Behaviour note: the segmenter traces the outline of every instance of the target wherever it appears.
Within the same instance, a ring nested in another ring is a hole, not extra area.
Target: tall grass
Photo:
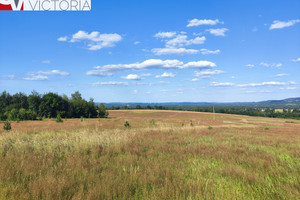
[[[43,131],[29,133],[15,132],[1,133],[0,138],[0,199],[297,199],[300,194],[300,145],[299,134],[294,132],[278,133],[257,128],[250,129],[224,127],[208,130],[206,126],[191,126],[177,127],[161,124],[154,127],[129,129],[125,128],[105,130],[89,129],[74,131]]]

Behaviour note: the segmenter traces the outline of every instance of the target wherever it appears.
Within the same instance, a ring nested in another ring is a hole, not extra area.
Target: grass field
[[[216,120],[213,120],[213,115],[208,113],[198,113],[192,112],[131,110],[129,111],[110,111],[110,119],[88,119],[82,122],[78,119],[68,119],[61,123],[57,123],[52,120],[12,123],[12,129],[9,133],[0,129],[0,199],[137,199],[299,199],[300,193],[300,121],[290,120],[216,114]],[[131,128],[124,128],[125,121],[129,121]]]

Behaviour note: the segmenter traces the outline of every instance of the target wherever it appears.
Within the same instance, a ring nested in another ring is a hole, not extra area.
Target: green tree
[[[39,112],[39,107],[41,103],[41,99],[42,100],[40,93],[39,95],[36,91],[34,91],[31,93],[32,94],[28,96],[28,99],[29,109],[34,112],[37,113]]]
[[[98,116],[101,118],[107,118],[109,114],[107,110],[106,109],[105,105],[103,104],[102,103],[99,107],[98,112]]]

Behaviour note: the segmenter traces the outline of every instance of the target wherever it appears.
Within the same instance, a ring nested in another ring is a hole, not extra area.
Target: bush
[[[80,121],[83,122],[84,121],[84,117],[82,116],[81,115]]]
[[[192,126],[193,128],[194,125],[191,119],[190,122],[190,126]]]
[[[209,126],[208,129],[211,130],[214,128],[211,126]]]
[[[63,121],[60,115],[61,114],[58,114],[56,120],[57,123],[62,123]]]
[[[124,125],[126,128],[130,127],[130,125],[128,121],[127,120],[124,124]]]
[[[270,128],[269,127],[265,127],[265,130],[270,130]]]
[[[6,121],[3,127],[3,129],[8,131],[11,130],[11,123],[8,121]]]
[[[155,120],[153,118],[150,122],[150,126],[151,125],[155,126],[156,124]]]

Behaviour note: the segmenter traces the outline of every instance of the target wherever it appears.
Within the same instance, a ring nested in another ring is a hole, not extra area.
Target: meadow
[[[296,120],[277,119],[236,115],[218,114],[190,112],[143,110],[132,110],[122,111],[111,111],[108,119],[63,119],[64,123],[57,123],[53,120],[12,122],[12,131],[0,130],[0,199],[142,199],[299,199],[300,193],[300,121]],[[130,127],[124,127],[125,121],[129,121]]]

